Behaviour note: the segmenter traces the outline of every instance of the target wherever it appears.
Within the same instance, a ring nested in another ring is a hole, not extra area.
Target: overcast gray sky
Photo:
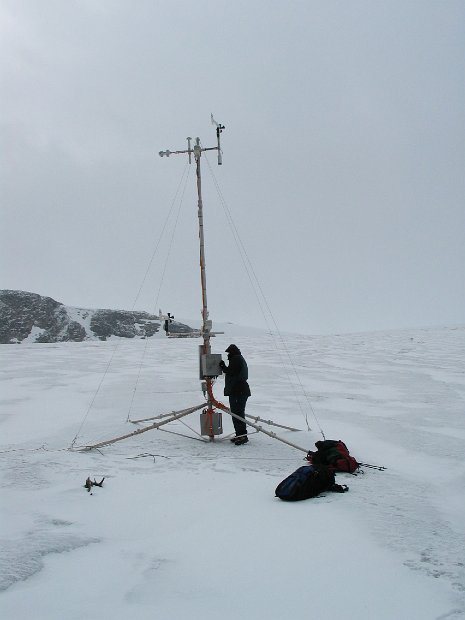
[[[200,317],[196,197],[193,165],[188,179],[175,234],[171,236],[180,201],[173,201],[187,163],[184,157],[158,158],[159,149],[185,149],[187,136],[199,136],[205,146],[216,144],[210,113],[227,127],[223,135],[224,165],[218,168],[213,154],[207,157],[266,299],[281,329],[320,333],[465,323],[465,7],[463,0],[339,1],[203,0],[0,0],[1,134],[1,247],[0,288],[21,289],[48,295],[69,305],[169,311],[184,319]],[[237,249],[207,163],[203,160],[208,299],[212,320],[262,325],[262,314]],[[174,209],[140,295],[139,290],[171,205]]]

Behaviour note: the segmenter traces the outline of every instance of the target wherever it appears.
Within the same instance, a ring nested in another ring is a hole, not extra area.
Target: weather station
[[[168,158],[174,155],[187,155],[189,163],[195,162],[196,170],[198,229],[200,257],[200,275],[202,306],[201,314],[202,318],[201,328],[193,335],[202,337],[203,343],[199,346],[198,355],[199,377],[205,402],[184,409],[147,418],[134,420],[128,418],[128,422],[139,425],[148,422],[152,423],[129,433],[91,445],[75,446],[77,435],[73,441],[71,448],[86,450],[101,448],[161,427],[200,410],[200,438],[204,441],[212,441],[223,434],[222,413],[226,412],[234,418],[244,420],[215,398],[213,391],[214,382],[223,373],[220,365],[222,354],[212,353],[210,340],[217,334],[223,334],[212,329],[212,322],[209,318],[207,299],[207,286],[205,252],[204,219],[202,192],[201,159],[203,153],[209,151],[217,151],[217,165],[222,165],[221,135],[226,127],[215,121],[211,114],[212,124],[216,126],[217,145],[212,147],[203,147],[199,137],[195,138],[194,145],[191,137],[187,137],[187,149],[173,151],[169,150],[159,151],[159,156]],[[307,449],[299,446],[262,427],[258,422],[292,431],[300,430],[247,414],[245,414],[246,424],[256,430],[306,453]],[[159,310],[159,319],[163,324],[166,335],[170,337],[170,325],[175,317],[170,313],[164,314]]]

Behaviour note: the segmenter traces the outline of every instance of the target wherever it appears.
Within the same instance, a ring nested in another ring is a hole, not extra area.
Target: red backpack
[[[336,472],[342,472],[353,473],[359,468],[359,464],[354,457],[351,456],[347,447],[342,440],[325,440],[314,443],[317,449],[316,453],[309,451],[306,458],[310,462],[314,464],[322,464],[328,466]]]

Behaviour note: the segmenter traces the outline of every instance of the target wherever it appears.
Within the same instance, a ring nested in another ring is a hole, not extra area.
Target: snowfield
[[[201,442],[198,412],[166,427],[170,432],[155,430],[97,451],[68,450],[139,429],[127,421],[166,413],[202,403],[197,360],[199,339],[1,345],[1,392],[0,615],[3,620],[178,620],[185,618],[196,620],[344,618],[348,620],[449,620],[465,617],[465,327],[319,337],[286,336],[294,367],[269,335],[229,334],[212,339],[212,352],[222,352],[231,341],[240,347],[248,363],[252,393],[246,412],[301,429],[301,433],[270,429],[307,450],[323,437],[344,440],[358,461],[386,466],[384,473],[366,467],[361,475],[338,474],[337,482],[350,485],[349,494],[330,494],[298,503],[284,503],[273,496],[279,481],[303,464],[304,453],[252,430],[249,444],[236,447],[226,439],[232,428],[230,417],[223,416],[224,440]],[[105,483],[88,494],[84,486],[87,476]],[[219,378],[214,391],[221,401],[223,381]]]

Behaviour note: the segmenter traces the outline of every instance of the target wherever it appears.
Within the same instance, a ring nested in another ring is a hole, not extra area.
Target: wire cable
[[[163,237],[172,213],[178,198],[178,196],[184,179],[184,187],[182,197],[184,194],[189,174],[189,165],[186,163],[166,217],[159,236],[154,250],[148,264],[130,311],[133,311],[138,300],[151,268],[152,264],[159,249],[161,241]],[[94,405],[96,399],[100,391],[112,364],[116,353],[122,341],[118,340],[115,345],[109,361],[106,367],[91,401],[84,415],[76,434],[71,442],[70,449],[73,449],[80,434]],[[145,356],[148,343],[148,338],[146,341],[139,370],[139,375]],[[134,398],[134,391],[130,407],[131,409]]]
[[[183,194],[184,194],[188,176],[190,173],[189,164],[186,163],[174,196],[171,203],[169,211],[166,217],[154,250],[150,259],[138,291],[135,298],[132,308],[133,310],[139,298],[151,268],[153,262],[158,251],[161,241],[164,236],[167,225],[172,213],[178,197],[185,175],[186,177],[184,184]]]
[[[252,264],[234,221],[230,210],[222,193],[207,156],[205,158],[227,220],[229,224],[245,269],[265,321],[272,337],[273,337],[273,331],[270,327],[269,317],[281,344],[285,351],[295,377],[310,410],[324,439],[325,437],[324,432],[314,409],[306,391],[305,391],[286,343],[280,331],[270,306]],[[310,430],[307,414],[303,409],[300,400],[298,399],[299,406],[307,424],[307,429]],[[276,345],[277,352],[281,354],[279,349]]]
[[[182,191],[178,209],[171,236],[170,242],[164,264],[159,286],[154,305],[153,314],[155,314],[157,308],[166,270],[171,253],[173,242],[179,219],[188,180],[190,173],[190,168],[188,168],[188,172],[186,176],[185,174],[187,163],[180,182],[185,177],[184,185]],[[147,338],[145,344],[139,366],[138,373],[134,387],[131,400],[128,411],[127,417],[127,421],[129,423],[135,397],[139,384],[143,363],[145,359],[149,341]],[[176,194],[171,207],[170,212],[171,213],[179,192],[180,184],[177,189]],[[161,235],[157,246],[157,250],[160,243]],[[155,255],[154,253],[150,262],[152,262]],[[166,227],[165,225],[163,232]]]

